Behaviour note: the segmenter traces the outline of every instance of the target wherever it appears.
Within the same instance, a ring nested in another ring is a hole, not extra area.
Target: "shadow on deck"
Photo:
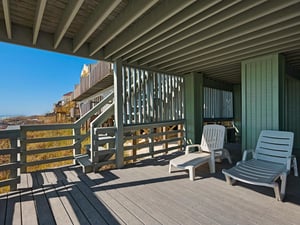
[[[189,181],[187,172],[168,173],[168,161],[180,153],[176,152],[172,154],[158,157],[154,159],[148,159],[122,169],[87,174],[83,174],[79,167],[75,166],[27,174],[22,174],[21,183],[18,191],[0,196],[0,224],[82,224],[200,224],[297,224],[300,220],[300,179],[292,175],[288,176],[287,194],[284,202],[276,202],[272,188],[257,187],[238,183],[233,186],[227,185],[220,169],[232,167],[225,160],[221,163],[217,163],[217,173],[212,175],[208,173],[208,166],[199,167],[196,172],[196,178],[195,182]]]

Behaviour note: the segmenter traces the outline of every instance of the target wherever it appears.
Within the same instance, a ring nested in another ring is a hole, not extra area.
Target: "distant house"
[[[79,107],[80,117],[86,113],[94,107],[98,103],[104,98],[108,95],[113,92],[113,69],[112,64],[107,62],[100,61],[95,64],[84,65],[81,72],[80,80],[80,84],[75,85],[74,95],[72,100],[76,101],[77,105]]]

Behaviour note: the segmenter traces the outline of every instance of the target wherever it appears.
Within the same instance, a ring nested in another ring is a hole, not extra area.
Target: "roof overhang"
[[[277,52],[285,54],[288,61],[296,69],[300,70],[300,0],[276,1],[254,0],[250,1],[228,0],[223,1],[217,0],[206,1],[186,0],[100,0],[76,0],[72,1],[62,0],[51,1],[41,0],[2,0],[0,4],[0,41],[12,43],[100,60],[111,61],[121,59],[124,63],[169,73],[184,75],[191,72],[202,72],[209,78],[235,83],[240,83],[240,62],[251,57]]]

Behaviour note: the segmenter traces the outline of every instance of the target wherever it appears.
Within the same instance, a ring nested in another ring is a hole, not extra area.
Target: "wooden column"
[[[122,78],[122,64],[121,60],[116,60],[114,64],[114,100],[115,108],[115,125],[117,129],[116,134],[116,164],[117,168],[122,168],[124,164],[124,159],[123,134],[123,100],[122,93],[123,95]]]
[[[278,54],[273,54],[242,61],[242,84],[241,88],[242,92],[242,149],[247,149],[254,148],[256,145],[258,137],[261,131],[265,129],[276,130],[284,129],[284,81],[284,69],[280,68],[284,65],[283,57]]]
[[[187,75],[186,74],[184,83],[185,87],[185,107],[186,129],[186,137],[187,141],[191,141],[193,143],[200,143],[201,139],[202,130],[203,124],[203,74],[195,73],[191,73]]]

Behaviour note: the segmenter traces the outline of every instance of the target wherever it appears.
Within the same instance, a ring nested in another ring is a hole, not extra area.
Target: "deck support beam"
[[[124,134],[123,127],[123,100],[122,95],[123,97],[122,76],[122,61],[118,59],[114,63],[114,88],[115,116],[115,125],[117,129],[116,134],[116,164],[117,168],[122,168],[124,164],[124,155],[123,138]]]
[[[185,93],[185,107],[186,129],[186,137],[187,141],[191,141],[193,143],[200,143],[201,139],[202,130],[203,124],[203,74],[193,72],[185,76],[185,83],[184,81],[185,89],[184,87]]]

